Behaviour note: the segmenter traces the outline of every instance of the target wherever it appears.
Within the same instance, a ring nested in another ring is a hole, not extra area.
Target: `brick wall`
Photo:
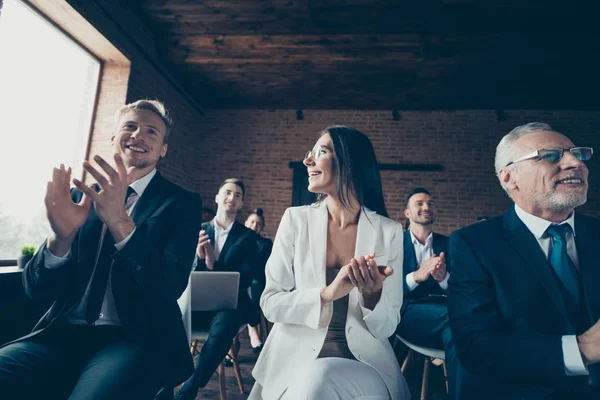
[[[253,208],[261,207],[265,210],[266,236],[273,237],[282,214],[292,201],[292,172],[287,162],[301,160],[304,153],[314,145],[318,131],[331,124],[346,124],[361,130],[372,139],[379,163],[439,163],[444,165],[444,171],[438,172],[383,171],[382,176],[387,208],[391,218],[403,221],[403,200],[406,192],[417,185],[427,187],[435,198],[439,212],[436,230],[445,234],[476,221],[476,216],[501,214],[512,204],[501,188],[494,173],[493,160],[496,146],[501,137],[517,125],[533,121],[543,121],[569,136],[576,144],[592,146],[600,150],[600,112],[552,111],[506,111],[506,120],[498,122],[495,111],[478,110],[464,111],[421,111],[401,112],[401,121],[393,121],[391,111],[372,111],[304,110],[304,120],[296,120],[295,110],[208,110],[196,128],[197,138],[188,142],[188,146],[194,147],[201,162],[194,175],[206,205],[214,207],[214,196],[221,181],[229,177],[240,177],[247,185],[247,196],[239,220],[243,221]],[[587,203],[580,212],[600,217],[600,156],[588,163],[590,170],[590,189]]]
[[[172,112],[175,123],[167,157],[160,164],[160,171],[170,179],[201,194],[206,206],[214,207],[214,196],[221,181],[229,177],[241,177],[248,186],[247,198],[240,216],[241,222],[255,206],[264,208],[267,225],[265,234],[273,238],[282,212],[290,205],[292,194],[292,171],[288,166],[288,161],[300,161],[304,153],[313,146],[318,131],[331,124],[347,124],[365,132],[372,140],[380,163],[441,163],[446,168],[440,172],[383,171],[382,175],[388,210],[392,218],[403,221],[403,197],[410,188],[420,186],[428,187],[436,199],[440,211],[436,229],[444,234],[471,223],[480,215],[495,215],[503,212],[512,204],[498,184],[493,171],[494,150],[500,138],[517,125],[532,121],[544,121],[570,136],[576,144],[589,145],[600,149],[600,112],[554,111],[505,111],[506,121],[498,121],[495,111],[485,110],[455,111],[421,111],[401,112],[401,120],[394,122],[391,111],[304,110],[304,120],[297,121],[295,110],[206,110],[204,117],[198,105],[191,101],[160,64],[151,32],[128,8],[123,0],[106,1],[66,0],[89,21],[131,61],[129,76],[118,65],[111,70],[112,81],[126,86],[126,101],[132,101],[142,98],[157,98],[163,100]],[[107,102],[97,118],[91,152],[105,153],[111,150],[107,146],[114,109],[124,101],[121,93],[104,80],[100,101]],[[587,214],[600,216],[600,179],[599,156],[589,164],[591,172],[589,201],[580,211]]]

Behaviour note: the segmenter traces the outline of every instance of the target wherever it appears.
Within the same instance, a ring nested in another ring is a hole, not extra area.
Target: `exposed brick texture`
[[[531,121],[545,121],[571,137],[576,144],[593,146],[600,151],[600,111],[505,111],[506,120],[498,122],[496,113],[490,110],[436,111],[400,111],[401,120],[393,121],[391,110],[374,111],[304,110],[304,120],[296,120],[296,110],[207,110],[203,116],[197,105],[193,104],[162,69],[151,33],[123,2],[67,0],[132,61],[127,86],[127,102],[143,98],[159,98],[171,109],[175,123],[168,155],[161,163],[160,170],[167,177],[202,195],[206,206],[214,207],[214,196],[221,181],[229,177],[240,177],[247,185],[247,196],[240,217],[241,222],[255,206],[264,208],[267,225],[265,235],[273,237],[283,212],[292,202],[292,171],[288,166],[288,161],[300,161],[304,153],[313,146],[318,132],[329,124],[346,124],[361,130],[372,139],[380,163],[441,163],[445,168],[440,172],[425,172],[385,171],[382,175],[388,210],[392,218],[403,221],[403,199],[407,191],[416,186],[428,187],[438,203],[439,215],[436,230],[447,234],[456,229],[474,222],[479,215],[495,215],[503,212],[512,204],[500,187],[493,170],[493,159],[496,145],[502,136],[516,126]],[[100,102],[108,105],[96,121],[92,152],[108,153],[110,149],[106,145],[112,125],[112,112],[122,102],[123,93],[111,89],[107,79],[115,84],[125,85],[124,69],[108,67],[105,72]],[[583,214],[600,216],[600,156],[588,163],[591,171],[589,201],[581,210]]]
[[[265,210],[266,236],[273,237],[282,214],[292,201],[292,171],[288,166],[288,161],[300,161],[304,153],[314,145],[318,132],[330,124],[346,124],[362,131],[372,139],[379,163],[441,163],[445,169],[440,172],[383,171],[382,176],[387,208],[391,218],[404,222],[403,199],[408,190],[419,185],[429,189],[437,202],[439,213],[436,230],[446,234],[476,221],[476,217],[482,215],[497,215],[506,211],[511,204],[495,177],[493,163],[495,148],[502,136],[518,125],[533,121],[545,121],[571,138],[578,145],[588,145],[600,150],[600,112],[552,111],[506,111],[506,121],[497,121],[496,113],[490,110],[401,112],[401,121],[394,121],[391,111],[372,111],[304,110],[304,120],[296,120],[295,110],[208,110],[196,130],[196,138],[187,138],[189,147],[195,147],[202,162],[194,176],[206,205],[214,206],[214,196],[221,181],[229,177],[238,177],[244,180],[247,188],[247,196],[240,217],[241,222],[254,207],[261,207]],[[600,217],[600,157],[596,157],[588,163],[590,170],[590,189],[587,203],[580,212]]]

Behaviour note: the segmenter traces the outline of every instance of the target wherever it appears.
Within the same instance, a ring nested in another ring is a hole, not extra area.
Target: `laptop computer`
[[[191,311],[204,311],[227,310],[236,309],[237,307],[240,276],[240,272],[212,271],[193,271],[191,274]]]

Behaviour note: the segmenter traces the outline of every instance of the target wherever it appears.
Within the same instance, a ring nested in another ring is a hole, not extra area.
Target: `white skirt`
[[[262,399],[262,386],[256,382],[247,400],[319,400],[323,399],[332,400],[390,400],[390,395],[384,381],[375,369],[364,363],[353,360],[332,357],[316,359],[304,368],[300,369],[295,377],[291,378],[292,382],[280,399]],[[400,393],[395,397],[408,400],[410,396],[407,384],[403,381],[403,393]]]

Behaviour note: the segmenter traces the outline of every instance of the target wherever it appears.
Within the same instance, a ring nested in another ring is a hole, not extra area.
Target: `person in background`
[[[191,400],[196,398],[198,390],[206,385],[228,352],[240,327],[244,325],[252,314],[252,304],[247,291],[252,281],[257,256],[256,241],[256,234],[234,219],[242,206],[246,190],[242,181],[231,177],[222,183],[215,197],[217,212],[213,220],[203,223],[198,240],[193,268],[198,271],[240,271],[240,283],[237,308],[233,310],[225,310],[213,312],[198,312],[192,314],[192,324],[209,328],[209,335],[200,352],[195,365],[195,372],[175,395],[176,400]]]
[[[404,297],[398,334],[415,345],[444,350],[448,382],[448,399],[460,398],[459,383],[460,368],[450,330],[447,313],[446,296],[450,274],[448,237],[433,231],[437,215],[437,207],[429,191],[424,188],[415,188],[406,195],[404,215],[409,223],[409,228],[404,234],[404,260],[403,264],[404,284]]]
[[[62,165],[54,170],[46,190],[45,205],[52,232],[22,272],[25,290],[35,303],[49,304],[49,309],[30,334],[0,348],[0,397],[4,399],[23,398],[82,399],[153,399],[161,387],[177,386],[194,371],[186,333],[177,301],[187,284],[200,225],[201,200],[199,195],[183,189],[164,178],[156,169],[157,163],[167,152],[171,121],[163,104],[157,101],[141,100],[121,107],[117,112],[115,130],[111,140],[114,152],[114,167],[100,156],[93,157],[98,167],[85,160],[82,167],[97,181],[97,185],[88,186],[73,178],[76,189],[70,191],[71,169]]]
[[[306,154],[304,161],[308,175],[308,190],[320,195],[314,205],[289,208],[283,215],[266,269],[266,287],[261,298],[261,307],[267,319],[275,324],[269,335],[253,371],[256,382],[248,399],[347,399],[396,400],[409,398],[410,394],[388,339],[394,332],[399,322],[403,288],[402,281],[403,237],[401,225],[387,217],[378,165],[371,141],[362,133],[346,126],[330,126],[322,132],[313,149]]]
[[[271,254],[273,243],[271,239],[263,237],[260,234],[265,225],[263,210],[259,208],[253,211],[248,217],[245,223],[246,227],[251,229],[257,233],[258,260],[255,266],[255,272],[251,287],[251,298],[254,305],[255,316],[254,319],[254,325],[248,324],[248,330],[252,349],[255,354],[259,352],[263,349],[263,344],[256,328],[262,317],[262,312],[260,308],[260,299],[266,284],[265,270],[266,264]]]

